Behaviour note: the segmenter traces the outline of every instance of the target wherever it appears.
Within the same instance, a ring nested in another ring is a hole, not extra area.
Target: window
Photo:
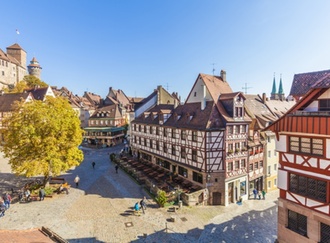
[[[192,161],[197,161],[197,150],[193,149],[192,152]]]
[[[263,161],[259,161],[259,168],[262,168],[263,166]]]
[[[289,182],[289,190],[294,193],[323,202],[326,202],[327,182],[319,180],[291,173],[290,175]]]
[[[171,132],[171,137],[174,138],[175,138],[175,129],[173,128]]]
[[[165,153],[167,153],[167,146],[164,142],[163,147],[164,154]]]
[[[203,175],[194,171],[193,172],[193,180],[202,184],[203,182]]]
[[[319,155],[323,155],[323,139],[317,138],[296,137],[295,137],[292,136],[288,139],[290,139],[290,152],[297,152],[306,154]]]
[[[235,168],[236,170],[239,169],[239,160],[235,161]]]
[[[228,171],[232,171],[233,169],[233,162],[229,162],[228,165]]]
[[[176,152],[175,147],[176,146],[172,145],[172,155],[176,155]]]
[[[197,140],[197,131],[192,131],[192,141],[196,142]]]
[[[306,236],[307,236],[307,217],[303,215],[290,210],[288,210],[288,228],[293,231],[301,235]]]
[[[228,126],[228,135],[232,135],[233,133],[233,126]]]
[[[272,157],[271,156],[271,151],[268,151],[268,158]]]
[[[187,169],[184,168],[180,166],[178,168],[178,174],[183,176],[186,177],[187,177]]]
[[[320,243],[326,243],[330,242],[330,226],[326,224],[322,223],[319,224],[321,224],[320,227]]]
[[[277,154],[277,151],[275,149],[274,151],[274,155],[276,158]]]
[[[181,130],[181,139],[184,140],[186,139],[186,130]]]
[[[270,176],[271,172],[271,166],[268,166],[267,169],[267,174],[269,174]]]
[[[271,188],[271,181],[268,181],[268,188]]]
[[[277,164],[274,164],[274,171],[278,170],[277,169]]]
[[[149,130],[150,134],[153,134],[153,127],[151,126],[150,125]]]
[[[168,136],[167,135],[167,129],[165,128],[163,129],[164,137]]]
[[[241,128],[241,133],[246,133],[246,125],[242,125]]]
[[[254,169],[258,169],[258,162],[255,162],[254,165]]]
[[[184,147],[181,147],[181,156],[182,158],[186,158],[186,151]]]
[[[194,97],[198,96],[197,95],[197,92],[194,92]]]
[[[139,125],[139,132],[141,132],[141,125]]]
[[[253,171],[253,164],[249,164],[249,170],[250,172]]]
[[[141,146],[141,137],[139,137],[139,143]]]
[[[156,130],[156,135],[159,135],[159,127],[157,125]]]
[[[146,133],[147,132],[147,128],[144,124],[143,128],[143,132]]]
[[[330,111],[330,99],[320,99],[319,102],[319,111]]]
[[[277,186],[277,179],[274,179],[274,186]]]
[[[241,168],[245,168],[246,166],[246,161],[247,160],[243,159],[241,161]]]
[[[153,149],[153,141],[150,139],[149,144],[151,149],[152,147]]]
[[[159,141],[156,141],[156,150],[159,150]]]
[[[147,146],[147,140],[148,139],[144,138],[144,144],[142,145]]]

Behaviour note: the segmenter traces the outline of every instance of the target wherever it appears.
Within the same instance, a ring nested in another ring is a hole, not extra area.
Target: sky
[[[161,84],[169,93],[178,92],[182,101],[186,99],[199,73],[219,75],[222,69],[227,72],[227,80],[234,92],[239,91],[250,94],[260,94],[265,93],[270,96],[274,77],[278,88],[281,75],[285,94],[289,95],[294,74],[330,69],[330,13],[330,1],[280,0],[273,1],[267,0],[165,0],[63,0],[51,1],[37,0],[33,1],[19,0],[12,1],[6,0],[1,2],[0,49],[5,50],[9,46],[17,42],[27,53],[27,65],[35,56],[42,67],[41,79],[51,86],[66,87],[75,94],[82,96],[86,90],[106,98],[110,87],[123,90],[128,97],[146,97]]]

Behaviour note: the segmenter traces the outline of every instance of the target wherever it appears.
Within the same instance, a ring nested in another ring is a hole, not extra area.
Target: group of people
[[[262,196],[263,201],[264,199],[265,201],[265,197],[266,193],[264,189],[262,191],[258,191],[255,187],[253,190],[254,199],[257,199],[257,196],[260,201]]]
[[[141,208],[144,215],[145,213],[146,208],[147,210],[146,201],[146,197],[144,197],[140,202],[136,202],[134,206],[134,209],[137,213]]]

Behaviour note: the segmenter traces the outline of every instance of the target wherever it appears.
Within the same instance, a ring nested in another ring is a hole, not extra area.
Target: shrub
[[[166,192],[162,190],[159,190],[157,193],[156,200],[161,207],[165,207],[164,206],[167,201]]]

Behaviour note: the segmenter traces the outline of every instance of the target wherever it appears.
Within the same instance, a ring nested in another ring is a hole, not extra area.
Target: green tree
[[[36,87],[46,87],[49,85],[38,78],[32,75],[27,75],[25,76],[24,76],[23,80],[19,81],[14,87],[8,87],[4,88],[4,91],[7,93],[21,93],[26,89],[28,89]]]
[[[5,157],[9,158],[9,163],[12,169],[16,174],[28,177],[40,175],[44,175],[44,184],[48,181],[49,176],[57,176],[71,168],[80,164],[83,159],[83,153],[78,148],[82,140],[83,131],[80,127],[80,121],[75,111],[72,109],[67,100],[60,98],[47,97],[46,101],[19,102],[15,103],[15,109],[11,116],[3,120],[6,127],[3,131],[5,142],[2,150],[4,153]]]

